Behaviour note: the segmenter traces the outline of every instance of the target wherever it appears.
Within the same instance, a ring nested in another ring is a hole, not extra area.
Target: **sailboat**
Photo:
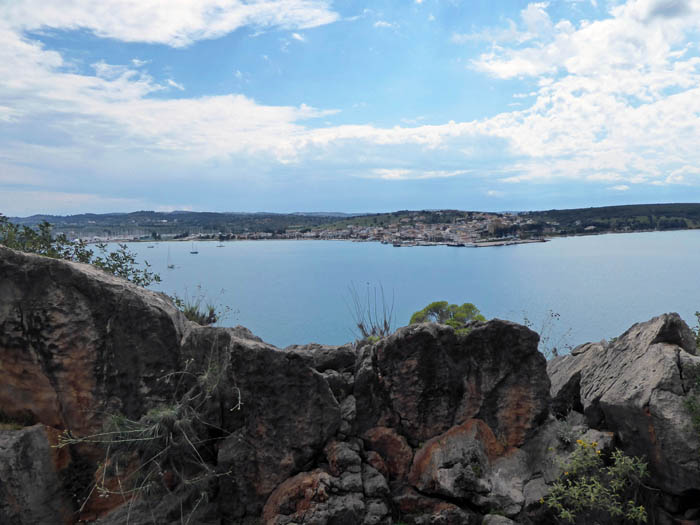
[[[192,248],[190,252],[190,254],[196,254],[200,253],[196,250],[194,242],[192,244]]]
[[[171,264],[170,253],[170,247],[168,247],[167,264],[167,268],[170,269],[174,269],[175,267],[175,266],[172,262]]]

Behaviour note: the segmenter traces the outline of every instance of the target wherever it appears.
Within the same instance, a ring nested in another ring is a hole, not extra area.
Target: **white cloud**
[[[166,82],[169,86],[179,90],[182,91],[185,89],[183,85],[180,83],[178,83],[171,79],[167,79]]]
[[[622,192],[627,191],[631,188],[630,187],[629,185],[617,185],[609,188],[609,189]]]
[[[468,172],[464,170],[454,170],[450,171],[444,170],[422,170],[399,168],[393,168],[389,169],[385,168],[380,168],[378,169],[374,169],[372,178],[378,178],[386,180],[417,180],[424,179],[447,178],[458,176]]]
[[[631,0],[625,4],[612,9],[610,18],[592,22],[582,21],[577,28],[569,20],[562,20],[554,24],[546,11],[546,3],[530,4],[521,13],[522,31],[514,27],[511,21],[508,30],[503,30],[494,49],[482,55],[472,63],[478,69],[500,78],[511,78],[519,76],[532,76],[563,71],[573,74],[586,74],[625,70],[641,70],[644,66],[659,67],[666,65],[671,48],[681,42],[685,31],[698,28],[699,3],[695,0]],[[508,47],[501,45],[514,38],[519,42],[530,41],[530,45],[523,47]],[[510,40],[506,35],[515,35]]]
[[[301,42],[305,42],[306,40],[304,36],[298,33],[292,33],[292,38],[296,40]]]
[[[395,28],[397,24],[391,23],[383,20],[379,20],[374,23],[374,27],[377,28]]]
[[[504,192],[497,190],[489,190],[485,193],[490,197],[497,197],[499,198],[504,196],[505,194]]]
[[[506,28],[487,28],[478,32],[461,34],[457,32],[451,36],[452,43],[461,44],[472,42],[485,41],[502,44],[507,42],[511,42],[520,44],[538,38],[545,38],[550,36],[554,30],[554,26],[546,10],[549,5],[548,2],[535,2],[527,5],[520,13],[520,20],[523,28],[519,29],[515,21],[508,19]]]
[[[99,37],[112,38],[128,42],[160,43],[175,47],[186,46],[197,40],[217,38],[245,26],[262,28],[305,29],[331,23],[339,19],[326,0],[253,0],[246,2],[239,0],[170,0],[166,2],[150,0],[107,2],[92,2],[85,0],[68,0],[61,2],[48,2],[44,0],[19,0],[0,4],[0,18],[12,27],[22,30],[33,30],[45,28],[60,29],[87,29]]]
[[[690,51],[683,35],[700,26],[700,13],[689,1],[684,8],[661,8],[661,2],[635,0],[615,8],[605,20],[574,24],[565,20],[552,22],[545,3],[530,4],[521,14],[520,25],[506,28],[511,34],[481,58],[483,71],[498,78],[532,74],[536,80],[535,91],[515,95],[529,106],[476,121],[420,126],[417,118],[403,126],[383,128],[367,124],[319,127],[317,119],[334,112],[305,106],[268,106],[239,94],[191,98],[166,98],[168,87],[181,88],[174,80],[156,81],[146,71],[141,60],[133,59],[126,65],[93,63],[94,74],[80,74],[72,70],[62,55],[25,36],[19,29],[0,22],[0,121],[15,141],[0,144],[2,166],[19,165],[27,159],[54,159],[62,153],[76,159],[91,157],[95,151],[159,154],[175,152],[197,163],[234,157],[262,159],[266,162],[293,163],[324,158],[328,151],[350,152],[333,161],[342,166],[371,150],[363,162],[365,176],[390,180],[445,178],[468,173],[454,168],[465,163],[438,164],[431,170],[383,167],[407,165],[397,154],[398,148],[454,161],[474,157],[484,141],[498,141],[500,165],[488,170],[492,179],[515,183],[576,179],[625,192],[633,184],[699,184],[700,173],[692,167],[700,165],[700,58]],[[63,148],[38,144],[47,133],[70,142]],[[183,45],[184,40],[171,41],[175,30],[161,34],[170,45]],[[235,70],[235,78],[244,79],[244,74]],[[66,9],[76,9],[73,1]]]

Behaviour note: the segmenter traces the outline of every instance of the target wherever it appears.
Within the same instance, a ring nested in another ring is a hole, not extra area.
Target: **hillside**
[[[85,214],[68,216],[36,215],[24,218],[11,218],[11,221],[23,225],[34,226],[45,220],[52,224],[57,233],[64,233],[70,237],[137,238],[181,238],[189,236],[208,236],[224,238],[307,238],[381,240],[385,242],[406,241],[433,241],[460,243],[505,237],[538,238],[544,236],[700,228],[700,203],[679,203],[675,204],[649,204],[522,212],[488,212],[453,210],[406,210],[384,213],[352,215],[335,212],[300,213],[230,213],[181,211],[169,212],[141,211],[129,213]]]

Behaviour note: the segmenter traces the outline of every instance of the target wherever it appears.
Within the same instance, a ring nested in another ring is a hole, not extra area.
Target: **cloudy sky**
[[[523,210],[656,202],[691,202],[700,200],[700,0],[554,0],[530,3],[511,0],[189,0],[0,0],[0,213],[7,215],[180,209],[226,211],[375,211],[430,208]]]

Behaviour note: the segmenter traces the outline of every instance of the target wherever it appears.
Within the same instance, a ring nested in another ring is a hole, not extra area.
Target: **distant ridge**
[[[115,236],[126,235],[139,236],[150,235],[155,239],[161,235],[172,236],[199,234],[214,235],[218,233],[235,234],[258,233],[276,235],[289,231],[305,232],[315,228],[345,228],[351,226],[367,227],[392,224],[400,221],[449,224],[468,218],[477,213],[493,219],[518,216],[518,220],[510,219],[511,234],[518,234],[522,223],[523,233],[554,235],[700,228],[700,203],[658,203],[534,211],[502,212],[483,212],[452,210],[402,210],[386,213],[304,212],[285,213],[263,212],[249,212],[139,211],[127,213],[119,212],[102,214],[88,213],[64,216],[45,214],[38,214],[27,217],[10,217],[11,222],[32,227],[44,221],[54,224],[55,231],[77,236]]]

